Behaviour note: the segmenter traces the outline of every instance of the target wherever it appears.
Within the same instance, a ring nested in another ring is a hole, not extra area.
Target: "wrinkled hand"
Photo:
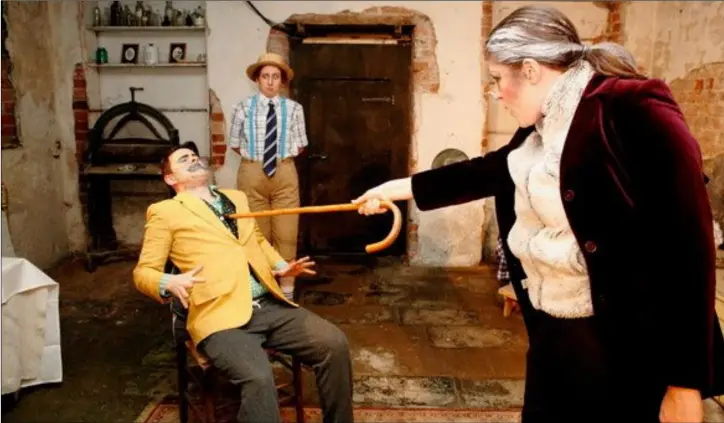
[[[697,390],[670,386],[667,391],[662,401],[659,418],[662,423],[676,422],[699,423],[703,422],[703,404],[700,392]]]
[[[311,261],[309,256],[299,259],[288,264],[285,268],[278,270],[272,272],[275,277],[293,277],[297,276],[302,273],[313,275],[317,273],[309,268],[314,266],[315,262]]]
[[[387,195],[382,192],[375,189],[370,189],[361,196],[353,200],[352,203],[361,205],[358,211],[359,214],[368,215],[380,214],[385,213],[388,209],[381,207],[381,200],[390,201]]]
[[[173,275],[169,277],[166,287],[166,291],[177,297],[181,302],[184,308],[188,308],[188,298],[192,289],[194,284],[205,282],[205,279],[200,277],[195,276],[204,266],[199,266],[186,273]]]

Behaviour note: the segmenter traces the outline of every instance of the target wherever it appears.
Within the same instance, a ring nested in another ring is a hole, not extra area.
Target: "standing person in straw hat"
[[[268,52],[261,55],[246,71],[247,76],[258,85],[259,92],[239,102],[233,110],[229,141],[230,148],[242,157],[237,176],[237,187],[247,195],[251,211],[300,207],[298,177],[294,160],[308,144],[303,107],[298,103],[280,95],[281,88],[293,78],[294,73],[281,55]],[[285,260],[293,260],[296,254],[298,227],[298,215],[285,215],[272,217],[256,218],[263,234]],[[295,278],[281,278],[280,284],[286,296],[292,298]]]

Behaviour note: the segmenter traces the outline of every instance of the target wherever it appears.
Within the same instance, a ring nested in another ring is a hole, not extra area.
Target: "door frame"
[[[290,65],[295,71],[295,78],[290,82],[289,95],[305,107],[305,120],[308,128],[309,117],[306,111],[306,96],[308,95],[305,75],[299,72],[295,63],[300,46],[312,44],[333,44],[360,45],[381,44],[409,48],[408,68],[404,78],[393,79],[393,83],[404,85],[404,91],[394,97],[408,111],[405,115],[405,123],[408,128],[404,174],[394,175],[395,178],[409,176],[412,148],[413,103],[412,74],[412,35],[415,25],[386,25],[382,24],[362,25],[341,25],[297,24],[294,31],[289,36],[290,44],[289,59]],[[300,202],[302,206],[310,205],[311,195],[309,184],[311,177],[310,157],[318,153],[314,149],[314,140],[309,139],[310,145],[298,159],[297,164],[299,176]],[[402,227],[397,239],[402,238],[400,250],[395,256],[406,257],[408,253],[408,226],[409,202],[398,205],[403,215]],[[300,215],[298,246],[299,254],[321,255],[312,248],[309,232],[304,223],[304,215]],[[325,256],[360,256],[366,253],[354,253],[336,252],[321,254]]]

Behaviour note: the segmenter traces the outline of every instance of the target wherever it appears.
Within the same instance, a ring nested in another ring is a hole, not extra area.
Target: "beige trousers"
[[[294,161],[290,158],[278,161],[276,173],[270,178],[264,172],[261,163],[242,159],[237,173],[237,187],[247,195],[251,212],[289,208],[294,208],[300,206],[298,176]],[[262,232],[267,239],[286,261],[291,261],[296,258],[299,214],[257,218],[257,222]]]

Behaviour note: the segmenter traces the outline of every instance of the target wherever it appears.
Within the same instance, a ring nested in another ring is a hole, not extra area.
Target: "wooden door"
[[[409,81],[411,50],[410,46],[380,45],[364,45],[302,44],[294,48],[291,61],[296,73],[292,94],[304,107],[310,145],[306,153],[299,161],[301,199],[304,205],[322,205],[347,203],[367,190],[383,182],[408,175],[410,136],[410,100]],[[383,239],[391,228],[392,214],[365,217],[353,212],[300,215],[300,250],[306,254],[329,255],[365,254],[364,245]],[[406,250],[406,226],[404,221],[403,227],[395,244],[378,255],[403,255]],[[406,203],[398,203],[405,219],[407,215]]]

